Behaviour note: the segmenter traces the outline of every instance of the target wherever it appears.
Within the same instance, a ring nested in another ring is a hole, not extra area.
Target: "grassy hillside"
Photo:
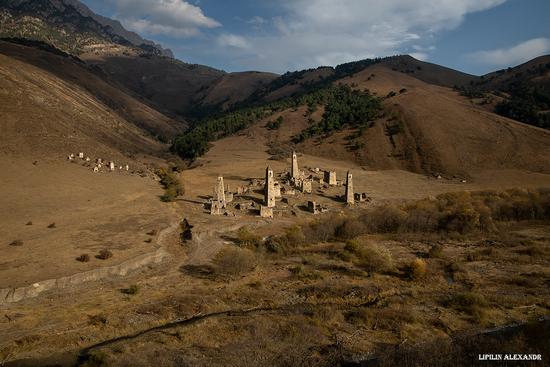
[[[167,117],[130,96],[98,76],[84,64],[60,51],[52,52],[40,48],[0,41],[0,72],[3,82],[0,103],[3,125],[2,148],[3,152],[13,154],[53,156],[59,157],[69,153],[83,150],[92,151],[103,154],[159,153],[165,150],[164,146],[156,139],[169,140],[184,128],[182,124]]]

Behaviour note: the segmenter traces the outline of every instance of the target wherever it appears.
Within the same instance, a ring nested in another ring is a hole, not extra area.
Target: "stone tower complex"
[[[351,205],[354,204],[354,199],[353,180],[352,174],[349,170],[347,173],[346,186],[345,195],[346,203]]]
[[[299,168],[298,166],[297,155],[295,151],[293,151],[292,154],[291,176],[291,179],[296,179],[300,177]]]
[[[275,207],[275,199],[276,195],[275,194],[274,175],[273,170],[268,166],[266,170],[266,175],[264,191],[265,199],[265,204],[268,208],[272,208]]]
[[[218,176],[217,181],[217,183],[214,189],[214,195],[213,200],[219,202],[221,208],[225,208],[226,206],[225,190],[223,178],[222,176]]]

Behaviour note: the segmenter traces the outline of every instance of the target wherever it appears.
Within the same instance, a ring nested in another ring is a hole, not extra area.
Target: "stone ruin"
[[[337,184],[336,172],[334,171],[325,171],[324,174],[324,182],[326,183],[330,186],[336,186]]]
[[[299,170],[297,155],[295,151],[294,152],[293,150],[291,159],[292,159],[291,165],[291,169],[290,176],[291,180],[295,180],[300,178],[302,176],[300,171]]]
[[[260,217],[264,218],[268,218],[273,219],[274,217],[274,212],[273,207],[269,207],[262,205],[260,208]]]
[[[346,181],[345,198],[346,204],[351,205],[355,204],[354,199],[353,178],[352,174],[349,170],[347,173]]]
[[[265,206],[271,208],[275,207],[276,203],[275,187],[274,174],[272,169],[268,166],[266,169],[266,176],[264,190],[264,198]],[[280,189],[279,192],[280,195]]]
[[[325,190],[332,186],[342,186],[343,184],[337,181],[337,176],[335,171],[308,168],[312,173],[308,176],[298,169],[298,163],[297,154],[293,150],[290,171],[276,177],[283,178],[281,183],[276,181],[274,172],[270,166],[266,166],[265,179],[257,178],[250,178],[250,184],[237,187],[235,193],[230,190],[229,185],[225,189],[222,175],[218,176],[217,181],[210,204],[210,214],[219,215],[234,216],[238,213],[243,214],[253,210],[263,218],[274,218],[274,214],[281,215],[287,211],[293,215],[297,215],[294,210],[304,203],[302,195],[297,194],[312,194],[314,180],[318,179],[321,186],[316,187],[317,193],[326,196]],[[353,178],[352,171],[348,171],[346,177],[344,201],[348,205],[370,201],[370,199],[366,193],[354,193]],[[320,214],[328,212],[329,208],[313,200],[308,200],[306,209],[313,214]],[[263,199],[260,205],[246,197],[240,196],[259,187],[263,189]],[[277,209],[277,199],[283,203],[282,207]],[[231,206],[227,204],[235,201]]]
[[[367,193],[355,193],[354,196],[355,201],[362,203],[370,201],[370,198],[369,198]]]
[[[327,212],[328,212],[328,208],[323,206],[320,204],[314,201],[308,201],[308,209],[311,213],[315,215],[320,214]]]
[[[77,154],[72,153],[66,158],[70,161],[75,161],[77,158],[82,160],[86,163],[82,164],[87,167],[91,167],[92,158],[85,156],[84,152],[80,152]],[[95,158],[95,165],[93,165],[92,170],[95,174],[96,173],[100,172],[104,165],[104,160],[101,158]],[[109,171],[115,171],[117,167],[113,161],[109,161],[107,166]],[[119,165],[117,169],[128,171],[130,170],[130,166],[127,164],[123,165]]]

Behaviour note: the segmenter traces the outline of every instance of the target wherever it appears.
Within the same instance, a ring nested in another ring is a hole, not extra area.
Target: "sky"
[[[172,50],[177,58],[188,63],[203,64],[227,71],[259,70],[279,73],[321,66],[334,66],[341,63],[367,58],[409,54],[421,60],[435,63],[477,75],[519,64],[541,55],[550,54],[550,0],[186,0],[81,0],[98,14],[119,20],[125,27]]]

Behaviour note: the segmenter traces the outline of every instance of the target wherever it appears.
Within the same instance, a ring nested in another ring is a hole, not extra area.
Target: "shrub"
[[[131,285],[130,287],[122,289],[121,290],[122,293],[128,295],[136,295],[139,291],[139,287],[136,285]]]
[[[25,224],[28,226],[33,225],[33,222],[31,221],[29,221]]]
[[[335,234],[337,238],[344,239],[351,239],[365,233],[366,229],[364,223],[359,220],[355,218],[350,218],[345,220],[341,225],[336,228]]]
[[[447,302],[447,306],[451,307],[455,309],[466,313],[473,317],[475,321],[480,323],[483,322],[486,317],[486,308],[488,304],[484,296],[478,293],[472,292],[462,292],[457,294],[456,294]]]
[[[407,270],[407,275],[410,279],[414,280],[418,280],[426,276],[427,270],[427,265],[425,261],[421,259],[417,258],[414,260],[408,265]]]
[[[333,216],[320,220],[311,223],[307,226],[303,228],[303,232],[305,236],[305,241],[308,243],[314,243],[325,242],[335,237],[336,229],[343,223],[343,218],[333,215]]]
[[[257,248],[261,245],[262,240],[261,236],[258,235],[250,231],[250,229],[246,226],[242,226],[237,232],[237,241],[239,245],[244,246],[253,246]]]
[[[82,262],[89,262],[90,260],[90,256],[87,254],[83,254],[79,256],[76,259],[77,261]]]
[[[107,324],[107,320],[106,316],[102,314],[97,314],[99,315],[90,315],[89,318],[88,323],[91,325],[97,326],[99,325],[103,325]]]
[[[19,240],[15,240],[13,241],[8,245],[13,246],[21,246],[23,245],[23,241]]]
[[[402,228],[407,218],[407,214],[404,210],[391,206],[386,206],[384,207],[378,207],[368,213],[364,218],[367,226],[371,231],[381,233],[397,233],[401,227]]]
[[[150,231],[146,233],[146,234],[150,236],[154,236],[158,234],[158,233],[157,229],[154,229]]]
[[[100,251],[98,255],[96,255],[96,258],[103,260],[105,260],[110,258],[113,256],[112,252],[106,249],[104,249]]]
[[[275,253],[280,254],[285,252],[288,244],[286,241],[286,237],[280,236],[273,236],[275,237],[270,237],[265,241],[264,245],[267,251],[271,253]]]
[[[250,250],[232,247],[223,250],[218,253],[214,259],[214,268],[215,272],[221,275],[237,275],[251,271],[257,266],[257,260],[255,255]]]
[[[360,248],[360,243],[356,240],[347,240],[344,249],[345,250],[354,254],[358,252]]]
[[[56,228],[56,223],[54,222],[50,224],[46,227],[51,229],[53,228]]]
[[[270,130],[275,130],[279,129],[284,120],[282,116],[280,116],[274,121],[270,121],[266,124],[266,128]]]
[[[379,272],[385,272],[393,270],[393,260],[391,254],[387,248],[377,245],[370,243],[361,245],[356,252],[357,261],[357,265],[365,269],[370,273]]]
[[[156,173],[160,178],[160,182],[165,190],[165,194],[160,197],[162,202],[169,202],[174,201],[177,197],[182,196],[185,192],[184,188],[178,176],[178,172],[169,171],[161,167]]]
[[[87,358],[85,366],[92,367],[96,367],[108,366],[108,357],[106,353],[101,351],[100,351],[95,350],[90,352],[87,356]]]
[[[301,227],[296,225],[289,228],[285,231],[285,235],[288,243],[290,245],[297,245],[301,244],[305,242],[305,236],[303,232]]]
[[[430,249],[428,253],[428,256],[431,258],[439,258],[442,256],[443,250],[443,246],[442,246],[439,244],[434,244]]]
[[[322,278],[321,274],[313,270],[309,270],[304,267],[303,265],[299,265],[289,269],[289,270],[294,277],[301,279],[318,279]]]

